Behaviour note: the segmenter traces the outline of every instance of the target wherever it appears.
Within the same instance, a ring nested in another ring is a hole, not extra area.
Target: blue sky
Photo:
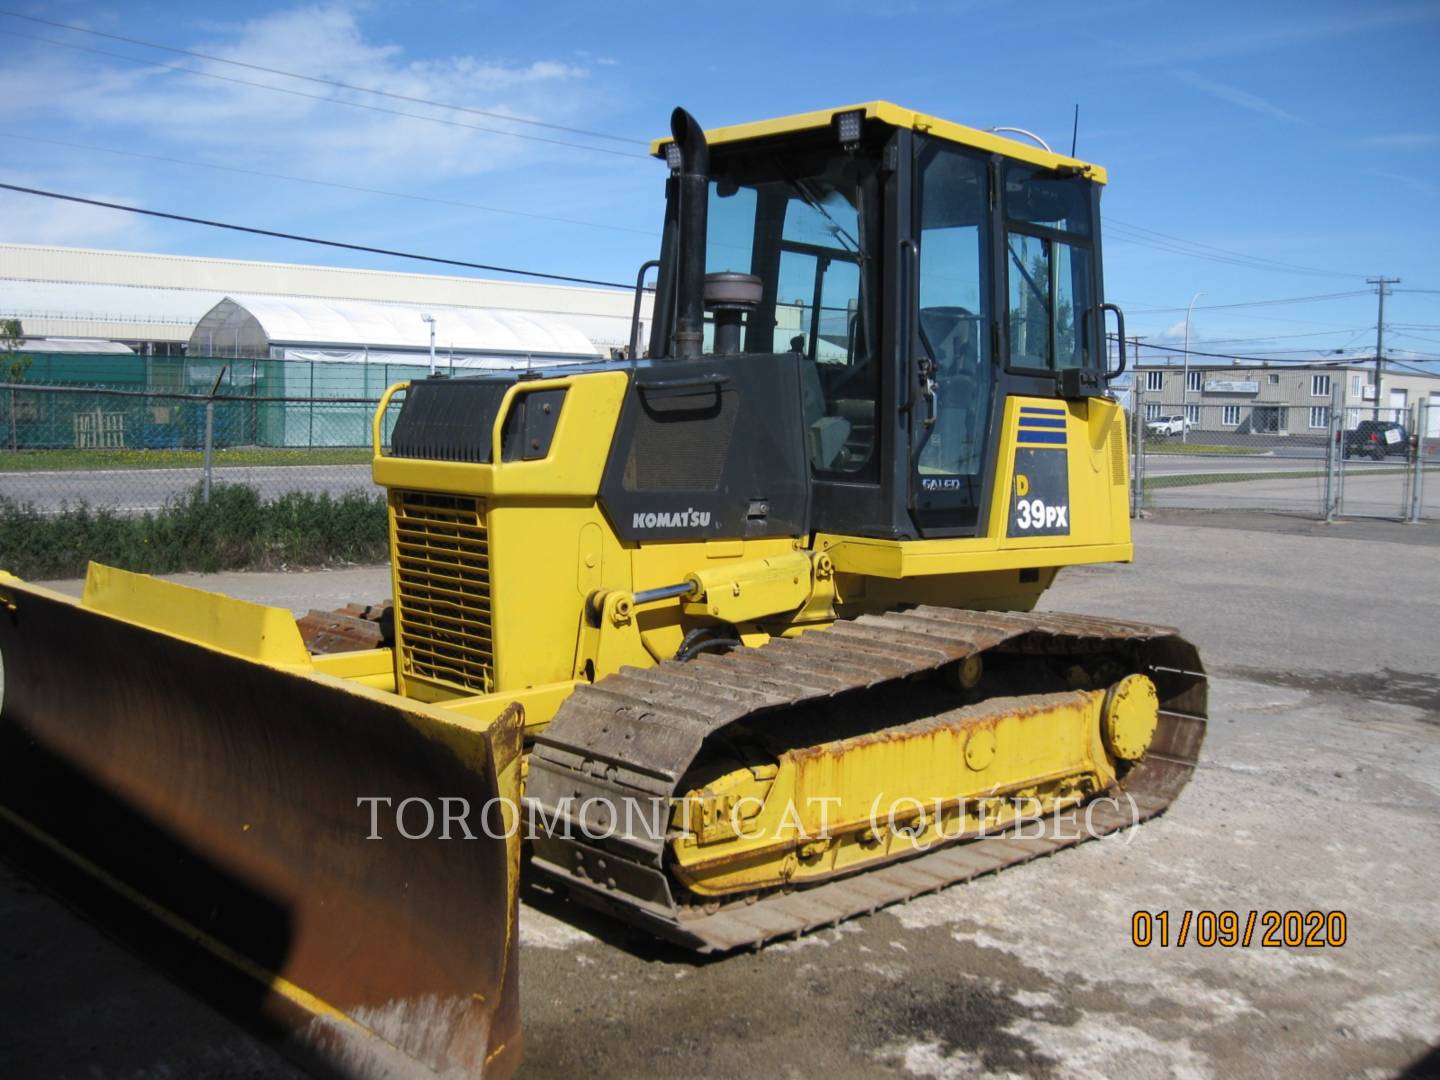
[[[0,180],[273,229],[473,261],[626,282],[656,249],[663,171],[636,142],[663,132],[677,102],[710,126],[881,97],[978,127],[1020,125],[1068,149],[1073,105],[1080,104],[1078,155],[1106,165],[1112,181],[1105,195],[1107,297],[1127,307],[1130,332],[1179,345],[1186,305],[1197,291],[1191,347],[1281,358],[1311,357],[1319,350],[1373,351],[1376,305],[1367,274],[1403,278],[1387,305],[1388,343],[1402,360],[1440,356],[1440,65],[1440,3],[1000,3],[661,3],[505,2],[216,5],[0,1],[7,10],[136,40],[128,42],[0,15]],[[0,192],[0,239],[425,271],[427,267]],[[386,98],[221,62],[225,59],[389,92]],[[510,115],[617,137],[608,139],[509,121]],[[1238,308],[1225,305],[1349,293],[1322,300]],[[160,50],[140,41],[208,54],[214,60]]]

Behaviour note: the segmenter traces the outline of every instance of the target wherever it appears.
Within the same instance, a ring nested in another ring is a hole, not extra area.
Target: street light
[[[1189,347],[1191,314],[1195,303],[1204,292],[1196,292],[1187,306],[1187,311],[1185,323],[1185,336],[1183,368],[1181,429],[1182,435],[1182,442],[1188,442],[1188,389]]]
[[[436,373],[436,365],[435,350],[436,320],[430,313],[425,313],[421,315],[423,321],[429,324],[429,374],[432,378]]]

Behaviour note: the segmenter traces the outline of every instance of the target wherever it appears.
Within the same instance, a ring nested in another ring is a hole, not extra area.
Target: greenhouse
[[[273,446],[362,446],[368,439],[371,404],[391,384],[428,375],[432,353],[438,374],[461,375],[479,370],[547,366],[596,358],[600,353],[588,338],[566,322],[546,314],[489,309],[391,304],[334,299],[231,295],[214,306],[195,326],[187,347],[187,363],[174,369],[184,384],[163,388],[153,376],[151,390],[197,391],[199,382],[223,377],[221,395],[254,399],[236,414],[245,420],[226,440]]]

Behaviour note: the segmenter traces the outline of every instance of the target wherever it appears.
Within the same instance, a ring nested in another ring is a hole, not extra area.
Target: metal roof
[[[103,339],[71,338],[38,338],[22,340],[16,351],[27,353],[56,354],[79,354],[96,355],[101,354],[134,355],[134,350],[121,343]]]
[[[547,314],[506,310],[424,305],[385,304],[366,301],[297,297],[241,295],[226,296],[198,321],[191,336],[190,352],[203,355],[207,345],[226,343],[234,334],[254,338],[257,330],[267,345],[385,348],[424,351],[430,346],[430,326],[421,316],[428,314],[435,319],[435,347],[472,353],[592,358],[600,354],[592,341],[565,320]]]

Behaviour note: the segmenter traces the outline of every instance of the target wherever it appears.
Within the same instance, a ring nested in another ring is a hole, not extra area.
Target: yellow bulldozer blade
[[[0,818],[13,830],[92,875],[254,981],[261,1015],[294,1033],[286,1046],[344,1076],[508,1075],[520,1054],[516,923],[521,716],[517,707],[487,725],[314,669],[290,614],[93,565],[82,602],[0,575]],[[430,806],[413,805],[402,836],[393,808],[410,797]],[[441,798],[454,822],[423,828]]]

